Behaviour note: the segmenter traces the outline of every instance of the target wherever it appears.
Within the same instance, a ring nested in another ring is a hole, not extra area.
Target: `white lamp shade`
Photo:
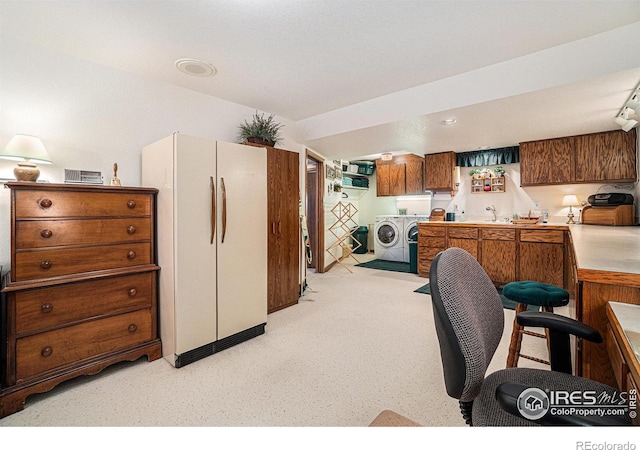
[[[577,199],[576,195],[565,195],[562,202],[562,206],[575,206],[579,205],[578,199]]]
[[[51,164],[52,163],[46,149],[40,139],[34,136],[22,135],[15,135],[0,154],[0,158],[17,161],[30,161],[34,163],[47,164]]]

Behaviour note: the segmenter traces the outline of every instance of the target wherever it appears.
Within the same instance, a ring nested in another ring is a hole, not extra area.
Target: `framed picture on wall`
[[[336,172],[335,177],[338,179],[342,179],[343,175],[342,169],[338,168],[336,168]]]
[[[326,167],[326,178],[331,179],[335,179],[336,173],[334,166],[328,165]]]

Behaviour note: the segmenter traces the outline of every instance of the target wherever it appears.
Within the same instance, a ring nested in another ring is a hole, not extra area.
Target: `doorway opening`
[[[312,256],[311,261],[307,261],[307,269],[313,269],[318,273],[324,273],[324,208],[323,204],[324,184],[324,164],[322,158],[307,149],[306,152],[306,207],[307,225]]]

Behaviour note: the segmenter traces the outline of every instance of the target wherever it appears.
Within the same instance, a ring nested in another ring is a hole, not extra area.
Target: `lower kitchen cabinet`
[[[418,227],[418,274],[422,277],[429,277],[429,274],[431,263],[437,254],[446,248],[445,244],[446,228],[443,226],[429,226],[421,222]]]
[[[482,257],[480,262],[484,269],[492,280],[497,284],[505,284],[516,280],[516,234],[514,229],[506,229],[484,228],[480,230],[481,232],[481,239],[480,244]]]
[[[564,238],[565,232],[557,230],[521,230],[520,232],[518,273],[521,280],[531,280],[545,283],[561,287],[565,287],[564,272]]]
[[[465,250],[478,260],[478,228],[470,227],[449,227],[447,235],[447,247],[457,247]]]

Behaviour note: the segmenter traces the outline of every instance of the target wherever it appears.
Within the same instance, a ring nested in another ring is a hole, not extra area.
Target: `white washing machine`
[[[404,241],[403,237],[404,229],[404,216],[386,215],[384,216],[376,216],[374,231],[374,252],[376,259],[404,262]]]
[[[415,234],[417,238],[418,228],[418,222],[424,222],[429,220],[429,215],[423,216],[416,215],[414,216],[404,216],[403,239],[403,245],[404,249],[403,258],[404,262],[410,262],[410,248],[409,243],[411,236]]]

